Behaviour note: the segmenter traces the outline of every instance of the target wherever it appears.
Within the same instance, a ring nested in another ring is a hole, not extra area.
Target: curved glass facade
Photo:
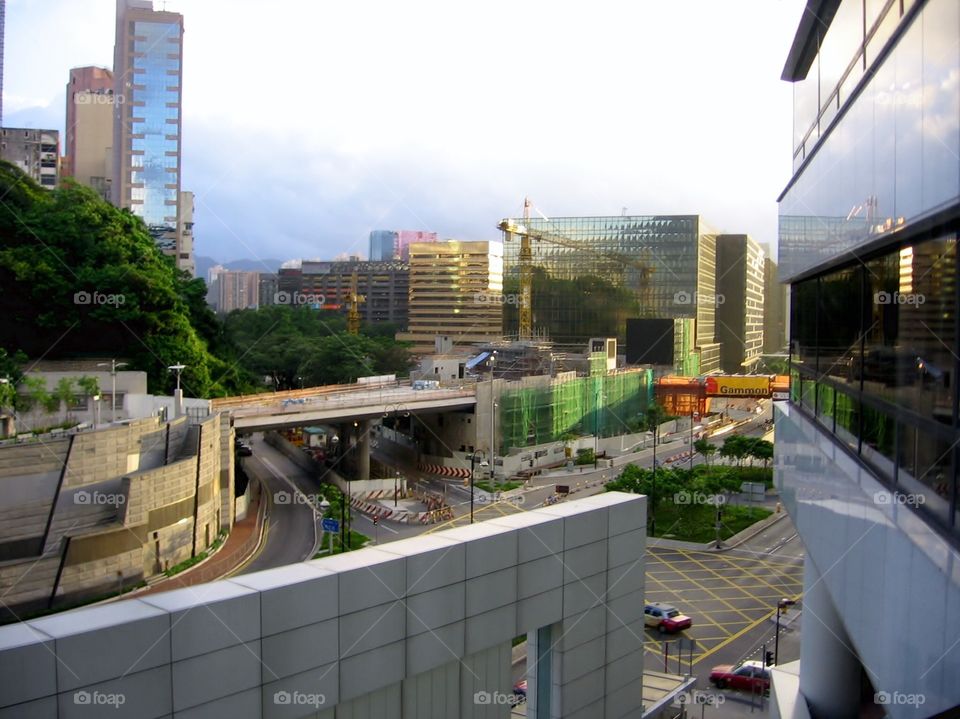
[[[817,149],[780,200],[780,278],[789,279],[839,255],[903,230],[908,224],[955,204],[960,196],[960,81],[960,49],[957,42],[957,29],[960,25],[960,5],[953,0],[932,0],[918,8],[894,46]],[[813,74],[819,66],[821,79],[827,73],[822,60],[810,70]],[[816,78],[798,82],[795,94],[807,92],[800,87]],[[832,23],[824,45],[836,28]]]
[[[780,200],[780,278],[791,280],[791,400],[869,466],[878,478],[913,500],[917,508],[942,527],[960,530],[960,489],[956,472],[960,457],[960,291],[957,251],[960,210],[960,5],[954,0],[927,0],[901,9],[901,3],[843,3],[828,30],[810,79],[798,83],[794,97],[808,93],[811,80],[841,87],[849,75],[844,52],[827,52],[829,38],[856,37],[858,27],[875,19],[874,36],[855,50],[865,67],[851,101],[795,176]]]

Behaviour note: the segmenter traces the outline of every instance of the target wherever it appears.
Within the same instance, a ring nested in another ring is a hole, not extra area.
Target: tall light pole
[[[396,469],[395,474],[394,499],[394,503],[395,509],[398,505],[397,497],[398,493],[398,488],[400,476],[400,471]]]
[[[494,441],[490,451],[490,459],[488,464],[485,459],[480,466],[487,466],[489,463],[489,468],[491,484],[492,489],[496,492],[495,459],[496,454],[495,447],[495,426],[496,411],[499,406],[498,402],[493,402],[491,412],[492,416]]]
[[[476,450],[471,455],[470,493],[470,523],[474,523],[474,503],[475,491],[474,487],[475,479],[475,465],[477,458],[481,459],[479,466],[481,467],[485,467],[489,466],[487,461],[483,459],[483,455],[480,450]]]
[[[653,450],[652,483],[652,491],[651,502],[652,510],[650,523],[651,527],[651,536],[655,536],[655,521],[656,499],[656,482],[657,462],[656,455],[658,430],[659,426],[658,417],[658,413],[654,410],[653,417],[654,424],[653,433]]]
[[[97,367],[110,367],[111,378],[112,382],[111,405],[112,411],[111,413],[112,421],[116,421],[116,377],[117,369],[129,365],[125,362],[117,362],[116,359],[111,359],[109,363],[98,363]]]
[[[785,612],[787,607],[795,605],[796,602],[787,598],[782,598],[777,604],[775,641],[774,658],[774,665],[779,665],[778,656],[780,626],[780,621],[781,611]]]

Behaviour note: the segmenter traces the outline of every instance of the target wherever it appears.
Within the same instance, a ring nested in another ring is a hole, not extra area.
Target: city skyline
[[[496,239],[495,220],[516,214],[526,194],[550,216],[668,213],[701,213],[722,231],[749,233],[760,242],[775,244],[777,218],[773,187],[784,186],[791,170],[782,150],[790,134],[790,89],[776,73],[803,6],[798,2],[726,10],[695,2],[668,8],[602,8],[585,18],[564,7],[492,8],[469,20],[423,4],[407,11],[375,6],[315,9],[292,4],[268,16],[243,11],[253,4],[231,6],[231,32],[217,31],[225,14],[220,3],[170,2],[157,7],[184,14],[183,186],[196,190],[197,253],[228,261],[240,258],[365,254],[369,231],[383,227],[411,227],[462,240]],[[6,124],[13,126],[63,128],[64,84],[71,66],[111,66],[115,4],[105,0],[78,6],[56,2],[42,10],[44,25],[57,40],[51,52],[38,57],[24,32],[41,20],[38,8],[12,1],[7,14]],[[489,43],[502,27],[515,27],[523,41],[505,51]],[[296,137],[298,171],[275,160]],[[388,38],[404,37],[405,53],[387,53]],[[280,74],[264,57],[280,58],[288,71]],[[299,42],[318,27],[322,42]],[[288,20],[296,11],[303,20],[291,31]],[[259,53],[240,51],[255,37]],[[676,32],[647,32],[649,27],[677,28]],[[325,30],[333,25],[347,29],[338,35]],[[366,22],[371,13],[384,22]]]

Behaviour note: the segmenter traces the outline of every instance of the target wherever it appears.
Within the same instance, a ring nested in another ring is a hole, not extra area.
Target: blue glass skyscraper
[[[154,10],[149,0],[118,0],[114,66],[115,88],[113,204],[127,208],[143,219],[162,251],[175,257],[181,266],[189,260],[189,252],[180,253],[181,124],[182,56],[183,19],[181,14]]]

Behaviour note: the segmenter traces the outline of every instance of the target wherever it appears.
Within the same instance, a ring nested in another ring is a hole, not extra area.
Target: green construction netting
[[[546,387],[522,389],[505,389],[500,398],[500,433],[502,445],[497,451],[504,452],[514,448],[565,440],[580,435],[614,436],[636,431],[638,423],[653,400],[652,372],[646,370],[578,378],[562,382],[555,382]]]

